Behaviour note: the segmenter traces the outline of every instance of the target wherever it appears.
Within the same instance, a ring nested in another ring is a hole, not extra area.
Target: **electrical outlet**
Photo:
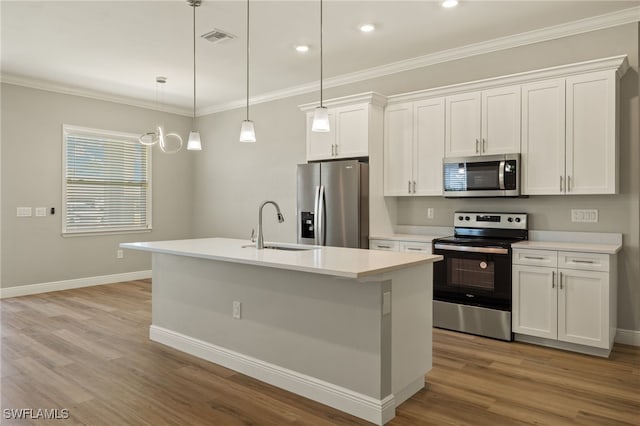
[[[434,208],[428,208],[427,211],[427,218],[430,219],[434,219]]]
[[[32,208],[30,207],[17,207],[17,217],[31,217],[32,215]]]
[[[241,319],[241,302],[237,301],[233,301],[233,309],[232,314],[234,319]]]
[[[122,259],[124,257],[123,252],[123,250],[121,249],[117,249],[117,253],[116,256],[118,259]]]
[[[571,209],[571,222],[579,222],[598,223],[598,209]]]
[[[35,210],[35,216],[38,217],[45,217],[46,215],[46,207],[36,207]]]

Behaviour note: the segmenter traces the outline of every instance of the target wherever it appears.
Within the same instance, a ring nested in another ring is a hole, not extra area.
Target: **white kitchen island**
[[[152,252],[152,312],[151,339],[381,425],[395,417],[395,407],[424,387],[424,376],[432,367],[432,263],[442,256],[329,247],[318,247],[307,251],[257,250],[244,240],[208,238],[200,239],[120,244],[124,248]]]

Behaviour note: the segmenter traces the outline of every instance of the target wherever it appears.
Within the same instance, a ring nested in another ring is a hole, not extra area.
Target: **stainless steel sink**
[[[303,247],[291,245],[281,244],[265,244],[264,249],[278,250],[291,251],[308,251],[316,248],[311,246],[307,247]],[[256,244],[250,244],[242,246],[244,248],[256,248]]]

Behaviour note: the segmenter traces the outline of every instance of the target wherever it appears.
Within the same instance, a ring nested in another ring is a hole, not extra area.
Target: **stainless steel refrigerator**
[[[303,244],[358,248],[368,248],[369,228],[369,175],[368,164],[352,160],[302,164],[297,167],[297,221],[298,243]]]

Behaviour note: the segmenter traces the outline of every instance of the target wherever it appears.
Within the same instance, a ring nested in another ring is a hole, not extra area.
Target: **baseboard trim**
[[[0,288],[0,299],[30,295],[86,287],[143,279],[151,278],[151,270],[146,270],[132,272],[82,278],[76,279],[26,285],[3,288]]]
[[[635,346],[640,346],[640,330],[617,329],[616,337],[615,338],[615,342],[617,343]]]
[[[602,348],[592,347],[584,345],[550,339],[514,333],[514,340],[519,342],[530,343],[543,346],[586,354],[596,356],[607,358],[609,357],[611,350],[606,348]]]
[[[149,334],[151,340],[225,367],[337,409],[379,425],[383,424],[395,417],[395,405],[394,396],[390,395],[380,400],[310,376],[275,365],[252,357],[157,326],[151,324]]]

